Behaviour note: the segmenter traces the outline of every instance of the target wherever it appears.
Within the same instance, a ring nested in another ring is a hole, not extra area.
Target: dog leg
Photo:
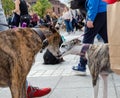
[[[107,98],[108,93],[107,95],[108,92],[108,88],[107,86],[108,82],[108,79],[107,81],[108,74],[100,74],[103,80],[103,98]]]
[[[23,84],[23,81],[19,82],[21,81],[18,79],[19,81],[14,81],[14,84],[13,82],[10,88],[12,96],[12,98],[26,98],[26,80]]]
[[[94,87],[94,98],[98,98],[98,94],[99,86],[99,79],[97,79],[96,84]]]

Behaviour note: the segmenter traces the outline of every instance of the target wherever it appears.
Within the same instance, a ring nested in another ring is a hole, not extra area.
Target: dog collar
[[[41,38],[42,42],[42,49],[44,49],[47,45],[48,47],[49,42],[48,44],[48,41],[42,31],[38,28],[32,28],[39,36]]]

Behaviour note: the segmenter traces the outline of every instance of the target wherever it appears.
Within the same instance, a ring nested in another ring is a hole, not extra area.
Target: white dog
[[[65,42],[61,45],[60,50],[62,52],[62,56],[64,56],[70,54],[80,55],[81,56],[88,60],[88,65],[90,72],[90,73],[92,77],[92,81],[94,89],[94,98],[98,98],[98,94],[99,82],[99,78],[98,80],[99,75],[101,76],[104,82],[103,87],[104,87],[103,90],[103,98],[107,98],[107,78],[110,72],[111,72],[110,68],[109,55],[109,49],[107,44],[94,45],[92,44],[81,44],[81,41],[78,39],[73,39],[73,40],[66,42]]]

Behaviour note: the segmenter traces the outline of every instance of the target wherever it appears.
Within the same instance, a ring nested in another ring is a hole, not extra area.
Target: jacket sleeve
[[[96,16],[98,12],[99,1],[101,0],[88,0],[87,5],[87,20],[90,20],[94,22]]]

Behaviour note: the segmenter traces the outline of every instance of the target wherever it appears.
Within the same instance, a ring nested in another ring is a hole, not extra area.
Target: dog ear
[[[51,26],[49,26],[50,31],[52,31],[52,33],[57,33],[57,30],[55,28],[55,26],[54,28],[51,24]]]

